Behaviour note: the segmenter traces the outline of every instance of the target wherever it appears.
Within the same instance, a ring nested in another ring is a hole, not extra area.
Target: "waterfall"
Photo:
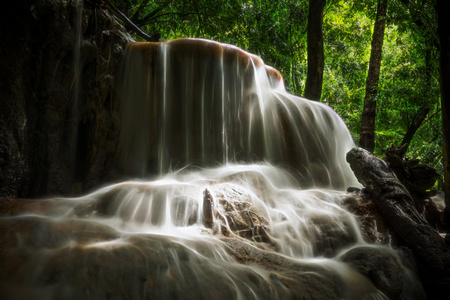
[[[73,81],[71,97],[70,122],[73,122],[71,129],[69,140],[69,144],[75,146],[70,149],[70,168],[72,184],[72,191],[76,193],[80,192],[80,183],[75,181],[78,180],[76,163],[77,165],[77,151],[79,128],[80,100],[80,96],[82,85],[82,81],[81,46],[83,34],[82,31],[83,5],[83,0],[76,0],[76,10],[74,26],[74,41],[73,52],[74,56],[73,61],[74,62],[73,67],[74,72],[73,77]]]
[[[344,191],[346,187],[358,185],[345,160],[345,153],[354,145],[341,119],[329,108],[319,103],[286,94],[280,73],[262,63],[261,59],[233,46],[202,40],[185,39],[159,43],[132,43],[126,50],[120,96],[122,129],[120,134],[118,164],[124,174],[138,178],[109,185],[77,198],[53,198],[22,202],[15,215],[0,218],[0,254],[0,298],[27,299],[33,294],[42,299],[366,299],[424,299],[424,294],[409,261],[401,252],[384,245],[367,243],[356,217],[343,205],[355,196]]]
[[[73,48],[74,58],[74,77],[72,90],[73,104],[73,111],[78,114],[78,110],[81,85],[81,51],[82,29],[82,22],[83,4],[83,0],[76,0],[76,12],[74,28],[74,44]],[[78,116],[74,115],[76,117]]]
[[[249,163],[263,161],[294,170],[302,187],[321,186],[341,189],[357,183],[345,160],[345,154],[353,145],[352,139],[341,119],[329,108],[319,103],[288,94],[284,88],[281,75],[275,70],[264,65],[261,59],[233,46],[197,39],[183,39],[160,43],[135,43],[128,46],[125,54],[124,79],[121,95],[122,110],[121,157],[120,165],[123,171],[131,175],[141,176],[154,172],[162,174],[188,165],[201,167],[217,166],[229,163]]]

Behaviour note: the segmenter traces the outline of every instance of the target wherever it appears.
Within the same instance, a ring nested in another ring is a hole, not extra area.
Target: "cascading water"
[[[79,99],[80,95],[81,83],[81,51],[82,29],[83,0],[76,0],[76,12],[74,28],[74,44],[73,48],[74,58],[74,77],[73,82],[72,91],[73,105],[72,103],[74,113],[78,114],[79,110],[79,104],[80,100]],[[74,117],[78,117],[75,114]]]
[[[187,165],[202,166],[217,166],[231,162],[238,163],[244,162],[265,161],[294,170],[303,187],[319,186],[341,188],[357,184],[345,159],[345,154],[353,145],[350,135],[339,117],[329,108],[321,104],[287,94],[284,88],[281,76],[277,71],[264,65],[260,59],[235,47],[204,40],[181,39],[164,43],[137,43],[129,45],[126,52],[125,77],[122,89],[123,123],[121,139],[121,168],[131,175],[141,176],[151,172],[164,173]]]
[[[71,148],[71,152],[69,156],[71,160],[70,163],[71,181],[74,182],[72,188],[74,192],[79,188],[75,182],[77,181],[77,177],[76,164],[78,139],[79,127],[80,109],[81,77],[82,70],[81,61],[81,46],[83,33],[82,32],[83,7],[84,5],[83,0],[76,0],[76,12],[74,26],[74,47],[73,45],[74,62],[73,66],[74,70],[73,79],[73,84],[71,88],[71,95],[72,97],[70,115],[70,122],[74,122],[70,133],[69,144],[76,146]]]
[[[345,161],[345,154],[352,146],[351,138],[339,117],[329,107],[286,94],[279,73],[263,64],[260,59],[234,47],[204,40],[177,40],[165,43],[137,43],[129,45],[124,61],[124,75],[122,87],[122,132],[120,138],[120,168],[129,175],[138,176],[159,173],[159,177],[153,181],[132,180],[107,186],[82,197],[28,201],[17,216],[0,218],[1,243],[1,247],[0,298],[26,299],[35,294],[41,299],[386,299],[392,298],[421,299],[423,295],[412,271],[401,255],[389,247],[365,243],[355,217],[341,206],[350,195],[342,190],[357,183]]]

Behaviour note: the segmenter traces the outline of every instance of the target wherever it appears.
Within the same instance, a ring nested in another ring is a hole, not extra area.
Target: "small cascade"
[[[369,244],[363,240],[356,218],[340,206],[348,194],[341,191],[318,189],[299,189],[295,178],[287,172],[266,164],[253,165],[229,165],[216,168],[166,174],[155,181],[127,181],[108,186],[79,198],[58,198],[25,203],[21,215],[0,218],[1,241],[5,247],[0,264],[6,272],[0,273],[0,291],[12,299],[27,299],[32,294],[39,294],[41,299],[111,299],[196,299],[203,298],[236,299],[393,299],[400,295],[404,286],[408,286],[404,299],[425,299],[417,279],[401,254],[385,246]],[[203,205],[205,188],[211,195],[214,214],[211,226],[205,227]],[[376,267],[376,273],[360,274],[357,266]]]
[[[161,43],[136,43],[128,45],[123,71],[124,83],[121,89],[122,113],[122,126],[120,166],[126,174],[138,176],[157,173],[161,174],[187,166],[217,166],[229,163],[256,162],[266,161],[295,171],[303,187],[317,186],[339,188],[357,184],[345,160],[345,154],[354,144],[343,122],[330,108],[318,103],[286,93],[281,76],[277,71],[264,65],[261,59],[235,47],[210,41],[193,39],[182,39]]]
[[[76,113],[80,109],[78,108],[80,100],[79,100],[81,88],[81,51],[82,29],[82,24],[83,4],[83,0],[76,0],[76,12],[74,28],[74,44],[73,48],[74,58],[74,77],[72,90],[73,104],[73,109]]]
[[[82,76],[81,53],[82,31],[83,5],[83,0],[76,0],[76,10],[74,26],[73,67],[74,74],[73,75],[73,82],[71,94],[70,121],[73,123],[69,144],[75,146],[72,147],[70,157],[71,157],[70,168],[72,173],[71,178],[73,182],[73,192],[77,193],[79,188],[76,182],[77,178],[77,170],[76,166],[78,138],[79,131],[80,97],[82,86]]]

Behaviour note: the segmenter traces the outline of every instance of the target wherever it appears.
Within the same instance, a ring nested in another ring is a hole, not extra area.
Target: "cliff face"
[[[116,115],[118,108],[115,99],[115,79],[118,74],[124,47],[131,38],[106,10],[88,3],[78,15],[76,1],[62,0],[23,0],[9,3],[11,7],[0,11],[0,131],[0,197],[35,197],[47,194],[71,194],[81,189],[86,190],[113,177],[113,160],[116,150],[115,138],[119,128]],[[80,42],[79,47],[75,44],[78,21]],[[79,54],[78,68],[76,63],[77,49]],[[77,67],[80,72],[77,80]]]

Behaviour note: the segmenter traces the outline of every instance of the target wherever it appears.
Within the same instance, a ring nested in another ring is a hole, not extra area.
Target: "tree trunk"
[[[327,0],[309,0],[309,8],[307,30],[307,54],[308,66],[306,83],[304,95],[305,98],[313,100],[320,100],[322,89],[324,63],[323,42],[323,10]]]
[[[360,148],[353,148],[347,155],[347,160],[359,181],[363,184],[371,199],[376,205],[382,216],[394,233],[401,245],[410,249],[417,259],[419,276],[430,299],[444,299],[444,295],[449,296],[450,290],[450,248],[436,230],[430,226],[421,214],[416,210],[414,201],[409,192],[392,173],[384,161],[375,157],[365,150]]]
[[[450,155],[450,10],[446,0],[438,0],[436,8],[438,17],[438,31],[440,46],[440,80],[441,100],[442,122],[443,150],[444,180],[445,203],[446,205],[444,213],[447,231],[450,231],[450,161],[449,163]]]
[[[384,35],[385,21],[387,6],[387,0],[379,0],[378,5],[377,14],[374,27],[371,52],[368,74],[366,82],[366,92],[364,100],[364,106],[362,116],[359,146],[371,152],[373,152],[375,145],[375,129],[376,107],[376,103],[377,89],[379,80],[381,63],[382,49]]]

